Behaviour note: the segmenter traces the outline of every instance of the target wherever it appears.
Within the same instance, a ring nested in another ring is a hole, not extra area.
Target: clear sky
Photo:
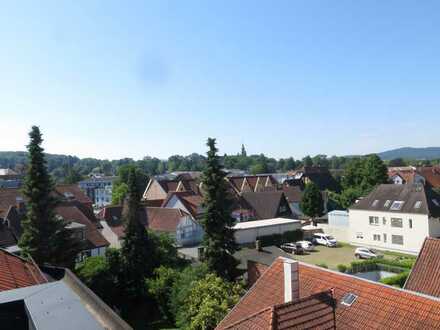
[[[307,154],[343,155],[376,152],[400,146],[440,146],[440,1],[341,1],[281,1],[237,0],[207,1],[90,1],[2,1],[0,16],[0,150],[24,150],[30,125],[39,125],[45,135],[46,152],[108,158],[155,156],[165,158],[173,154],[204,153],[206,137],[217,137],[221,153],[237,153],[244,142],[249,153],[264,153],[273,157],[302,157]]]

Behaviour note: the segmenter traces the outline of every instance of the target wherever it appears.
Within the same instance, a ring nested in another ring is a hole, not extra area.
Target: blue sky
[[[270,156],[300,158],[307,154],[343,155],[376,152],[400,146],[439,146],[440,98],[440,3],[436,1],[209,1],[12,1],[3,3],[0,13],[0,150],[24,150],[30,125],[39,125],[45,135],[47,152],[106,158],[156,156],[162,158],[175,154],[204,153],[206,137],[217,137],[221,153],[237,153],[244,142],[249,153],[264,153]]]

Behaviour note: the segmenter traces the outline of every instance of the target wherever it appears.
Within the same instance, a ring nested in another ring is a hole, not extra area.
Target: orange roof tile
[[[440,299],[432,298],[404,290],[392,287],[310,265],[299,263],[299,274],[300,299],[332,288],[337,303],[336,308],[336,329],[431,329],[440,328]],[[271,306],[282,303],[283,297],[283,276],[282,258],[278,258],[265,272],[262,276],[218,326],[222,329],[251,315]],[[346,293],[351,293],[358,296],[351,306],[346,306],[340,303]]]
[[[0,249],[0,291],[10,290],[39,284],[46,283],[47,279],[43,275],[37,265],[33,262],[17,256],[4,250]]]
[[[440,279],[440,239],[432,238],[427,237],[425,240],[419,254],[415,264],[405,284],[405,289],[429,295],[440,298],[440,281],[435,279]]]

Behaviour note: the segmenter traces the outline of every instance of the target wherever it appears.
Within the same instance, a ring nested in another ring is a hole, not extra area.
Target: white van
[[[315,233],[313,236],[313,240],[316,244],[323,245],[329,247],[334,247],[337,245],[337,241],[331,236],[323,233]]]

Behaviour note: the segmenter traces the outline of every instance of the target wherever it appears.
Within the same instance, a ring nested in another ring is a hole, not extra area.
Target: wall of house
[[[143,196],[144,199],[149,200],[156,200],[165,199],[167,196],[167,194],[161,186],[156,180],[153,180],[147,188]]]
[[[106,221],[103,220],[99,222],[102,226],[101,233],[104,237],[110,244],[110,247],[113,248],[120,248],[121,246],[120,239],[119,241],[118,237],[111,229],[108,225]]]
[[[200,224],[199,224],[194,220],[190,217],[183,217],[180,221],[177,227],[176,232],[176,241],[177,245],[181,246],[185,246],[196,245],[202,241],[204,232]]]
[[[422,246],[425,237],[429,235],[428,216],[426,215],[371,211],[359,210],[349,210],[350,234],[350,242],[355,245],[363,246],[406,253],[417,254]],[[400,218],[403,222],[402,228],[391,227],[391,218]],[[403,245],[392,243],[392,235],[399,235],[403,236]],[[379,225],[370,225],[369,216],[375,216],[379,218]],[[373,235],[379,235],[381,240],[375,240]],[[410,218],[412,221],[412,228],[410,228],[409,223]],[[384,233],[386,236],[386,242],[384,242]],[[382,223],[385,218],[386,224]]]
[[[296,223],[282,224],[276,225],[257,228],[251,228],[241,229],[235,230],[234,235],[235,233],[235,239],[238,244],[242,244],[251,243],[255,242],[256,238],[260,236],[266,236],[276,234],[281,234],[288,231],[301,230],[301,222]]]

